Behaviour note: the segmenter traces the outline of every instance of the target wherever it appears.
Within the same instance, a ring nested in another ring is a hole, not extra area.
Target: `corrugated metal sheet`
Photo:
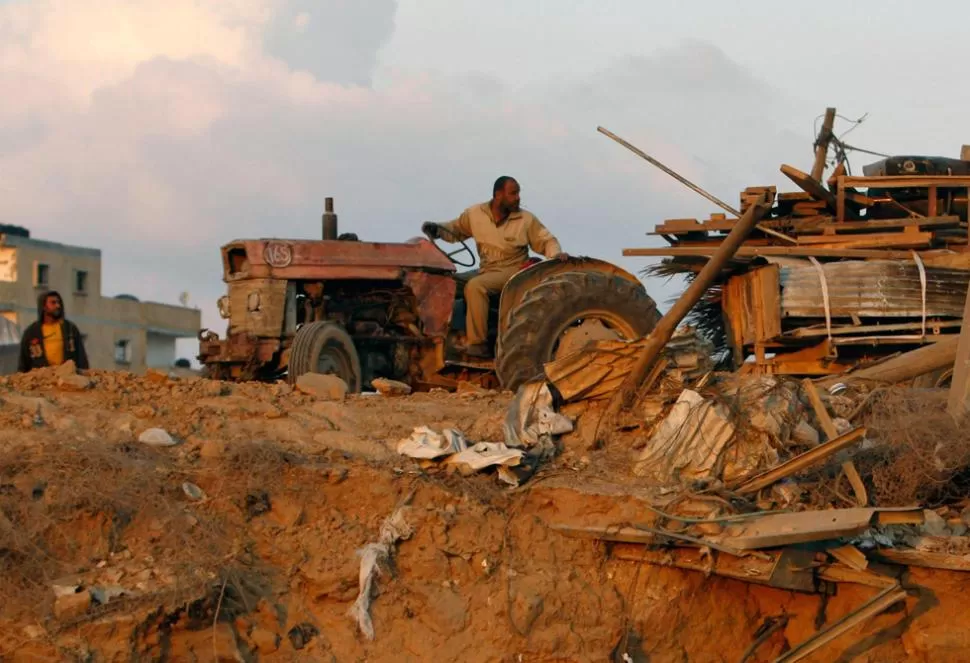
[[[919,268],[915,262],[888,261],[846,261],[823,264],[822,269],[827,286],[831,318],[850,318],[852,314],[862,318],[922,318],[924,307]],[[798,267],[787,261],[780,269],[781,308],[782,318],[824,318],[823,290],[819,273],[810,262]],[[969,271],[940,268],[926,268],[926,286],[925,313],[927,317],[962,318],[970,276]]]

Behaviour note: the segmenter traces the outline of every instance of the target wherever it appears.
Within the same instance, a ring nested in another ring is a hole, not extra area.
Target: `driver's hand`
[[[426,222],[422,224],[421,231],[431,239],[437,239],[441,237],[441,228],[438,224],[431,222]]]

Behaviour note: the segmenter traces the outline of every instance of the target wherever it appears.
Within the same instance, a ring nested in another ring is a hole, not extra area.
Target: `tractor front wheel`
[[[296,331],[288,363],[288,379],[291,384],[295,384],[300,375],[308,373],[333,374],[345,381],[350,393],[361,393],[361,368],[358,354],[351,338],[341,326],[332,322],[318,321],[303,325]]]
[[[642,286],[627,279],[598,272],[565,272],[552,277],[540,283],[527,293],[516,308],[510,311],[508,325],[501,339],[496,365],[499,380],[504,388],[515,391],[524,383],[542,375],[544,364],[582,349],[587,343],[604,340],[635,340],[647,334],[654,328],[660,317],[655,303]]]

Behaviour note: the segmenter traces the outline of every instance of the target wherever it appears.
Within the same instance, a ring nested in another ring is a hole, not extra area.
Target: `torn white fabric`
[[[465,450],[446,459],[445,463],[460,465],[471,471],[477,471],[492,466],[515,466],[520,463],[524,452],[520,449],[511,449],[503,443],[480,442]]]
[[[400,441],[397,446],[397,453],[418,459],[433,459],[461,452],[468,447],[467,441],[462,433],[454,429],[445,429],[441,434],[425,426],[415,428],[411,436]]]
[[[509,407],[504,423],[504,430],[507,446],[513,448],[524,447],[528,448],[547,442],[554,436],[565,434],[574,431],[574,423],[572,419],[555,411],[552,394],[546,382],[542,381],[523,384],[520,388]]]
[[[377,576],[382,574],[381,567],[385,565],[391,554],[394,546],[398,541],[410,538],[414,531],[404,518],[406,507],[400,507],[381,525],[378,541],[369,543],[356,551],[361,560],[359,575],[359,594],[348,614],[355,619],[362,633],[370,640],[376,639],[372,620],[369,612],[374,583]]]

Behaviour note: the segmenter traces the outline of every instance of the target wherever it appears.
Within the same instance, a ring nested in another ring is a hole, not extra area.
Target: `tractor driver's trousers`
[[[516,267],[492,269],[480,273],[467,282],[464,289],[466,305],[466,345],[483,345],[487,343],[488,329],[489,295],[500,293],[504,285],[519,271],[520,267]]]

